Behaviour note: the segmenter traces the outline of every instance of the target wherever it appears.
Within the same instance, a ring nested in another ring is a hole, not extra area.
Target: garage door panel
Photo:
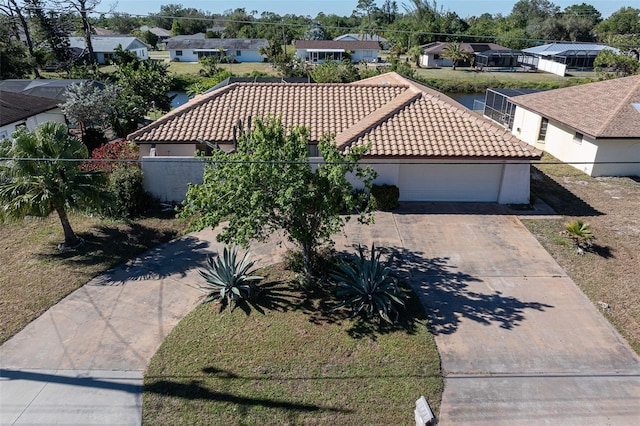
[[[412,164],[400,166],[398,185],[400,189],[400,201],[456,201],[497,202],[502,174],[502,165],[460,165],[438,164]]]

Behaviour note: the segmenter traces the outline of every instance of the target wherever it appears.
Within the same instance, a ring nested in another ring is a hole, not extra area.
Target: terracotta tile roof
[[[301,125],[310,128],[310,141],[318,141],[324,133],[334,134],[338,147],[347,149],[351,146],[371,142],[373,148],[366,156],[441,158],[461,157],[512,158],[539,158],[542,153],[440,93],[394,73],[388,73],[350,84],[235,83],[199,97],[169,113],[155,122],[129,135],[128,139],[141,143],[195,143],[204,140],[221,144],[233,143],[233,128],[239,119],[244,121],[248,117],[280,116],[285,126]]]
[[[531,94],[513,97],[511,101],[515,104],[552,120],[559,122],[580,132],[595,138],[640,138],[640,112],[633,104],[640,104],[640,75],[627,77]]]
[[[325,40],[297,40],[295,43],[295,49],[333,49],[356,50],[360,50],[364,49],[369,50],[378,50],[380,47],[378,41],[347,41]]]
[[[1,126],[27,119],[27,118],[58,107],[60,101],[53,99],[5,91],[0,91],[0,126]]]

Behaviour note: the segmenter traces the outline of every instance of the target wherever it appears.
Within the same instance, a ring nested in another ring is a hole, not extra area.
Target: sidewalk
[[[198,304],[204,293],[196,287],[203,282],[198,271],[210,255],[221,251],[224,246],[215,241],[215,232],[209,230],[193,234],[159,247],[93,280],[64,299],[0,347],[0,424],[83,424],[136,425],[141,423],[141,401],[143,372],[154,353],[174,326]],[[271,242],[252,246],[252,258],[265,265],[277,261],[286,248],[276,234]]]

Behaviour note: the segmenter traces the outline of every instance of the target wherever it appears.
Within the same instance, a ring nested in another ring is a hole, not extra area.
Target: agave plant
[[[198,287],[209,292],[208,296],[205,298],[204,303],[220,299],[231,308],[232,302],[237,303],[242,300],[247,300],[252,298],[258,293],[258,289],[254,282],[263,279],[261,276],[251,275],[256,271],[251,269],[255,265],[255,261],[249,261],[249,252],[246,252],[238,262],[237,247],[229,249],[225,246],[222,256],[208,258],[207,269],[199,272],[206,279],[206,285]]]
[[[354,316],[362,313],[366,314],[367,318],[371,318],[376,315],[388,322],[393,323],[389,314],[398,314],[397,307],[405,307],[404,297],[398,285],[397,278],[393,275],[393,271],[390,266],[393,259],[389,258],[386,263],[381,261],[381,253],[376,251],[375,245],[372,245],[370,257],[366,257],[363,247],[359,246],[358,250],[359,254],[353,263],[344,263],[340,265],[338,270],[329,275],[338,282],[337,296],[344,300],[333,309],[345,307],[351,308]]]

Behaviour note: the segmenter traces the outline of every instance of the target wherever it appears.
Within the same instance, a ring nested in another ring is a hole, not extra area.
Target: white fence
[[[197,184],[202,182],[205,163],[199,159],[194,157],[154,157],[148,156],[142,158],[142,168],[144,175],[143,183],[145,190],[152,194],[156,198],[163,202],[180,202],[185,199],[189,183]]]

